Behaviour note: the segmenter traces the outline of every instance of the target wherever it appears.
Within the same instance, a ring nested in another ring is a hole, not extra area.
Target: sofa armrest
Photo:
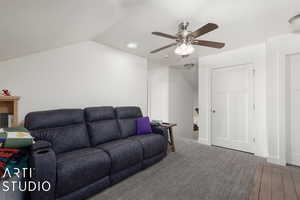
[[[153,133],[162,135],[165,139],[165,153],[167,152],[168,146],[169,137],[168,136],[168,129],[165,127],[163,127],[159,125],[155,124],[151,124],[151,128]]]
[[[159,134],[167,138],[168,140],[168,132],[167,128],[161,126],[156,124],[151,124],[151,128],[153,133]]]
[[[45,141],[38,141],[31,147],[29,167],[33,169],[32,177],[30,177],[31,180],[35,182],[40,182],[41,184],[46,181],[50,184],[51,187],[49,191],[42,191],[44,190],[39,191],[35,191],[31,192],[31,200],[41,200],[39,199],[48,200],[55,200],[55,195],[56,173],[56,155],[54,151],[52,150],[51,145],[49,142]],[[48,190],[48,184],[47,186],[46,190],[47,188]]]
[[[151,128],[153,132],[154,133],[163,135],[166,134],[167,136],[167,129],[166,128],[159,125],[153,124],[151,124]]]
[[[36,151],[38,150],[51,148],[51,143],[47,141],[40,140],[38,141],[31,146],[31,151]]]

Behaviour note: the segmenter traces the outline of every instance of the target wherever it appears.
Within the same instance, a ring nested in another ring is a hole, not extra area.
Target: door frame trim
[[[277,123],[275,128],[276,132],[276,136],[278,137],[276,151],[277,149],[277,154],[269,156],[267,159],[269,162],[285,166],[287,163],[286,155],[287,151],[286,144],[287,146],[286,133],[287,129],[286,122],[287,117],[286,106],[287,108],[286,99],[286,76],[287,71],[286,69],[288,62],[288,57],[293,55],[300,54],[300,47],[296,45],[288,45],[289,43],[287,41],[287,45],[283,45],[279,46],[274,49],[273,56],[271,62],[275,62],[271,64],[267,62],[267,67],[271,69],[268,70],[276,70],[276,81],[274,81],[276,85],[272,94],[275,98],[275,100],[272,100],[272,104],[274,104],[276,109],[274,119]],[[267,121],[267,129],[268,137],[274,137],[274,133],[272,133],[268,130],[270,125]],[[269,117],[269,111],[267,111],[267,117]],[[267,102],[271,100],[267,99]],[[293,42],[292,40],[289,42]]]
[[[205,143],[208,145],[213,145],[212,142],[212,115],[211,111],[212,107],[212,78],[213,72],[214,70],[230,68],[239,67],[249,66],[252,68],[251,69],[255,70],[255,66],[254,63],[250,62],[243,62],[245,63],[240,63],[232,65],[218,66],[213,66],[208,69],[209,76],[208,85],[208,97],[207,102],[209,103],[208,110],[209,108],[208,113],[209,113],[207,117],[208,122],[208,126],[207,135],[208,133],[207,141],[200,141],[201,143]],[[255,77],[253,77],[252,82],[252,102],[255,103]],[[254,153],[256,156],[257,152],[255,147],[255,143],[251,142],[251,148],[252,152],[249,153]],[[253,138],[253,137],[257,138],[255,133],[252,128],[250,132],[251,137]],[[254,117],[255,110],[251,110],[252,116],[253,119]],[[252,124],[254,128],[255,127],[255,123],[251,121],[251,126]]]
[[[278,73],[279,71],[278,80],[278,96],[279,100],[278,107],[278,118],[279,142],[278,140],[279,148],[279,155],[278,160],[277,162],[281,165],[286,165],[288,164],[287,157],[288,150],[287,149],[287,142],[288,144],[287,137],[288,132],[287,119],[287,112],[288,114],[287,105],[287,90],[286,92],[287,86],[287,74],[288,70],[287,67],[291,67],[289,62],[289,57],[296,55],[300,55],[300,49],[297,50],[295,49],[287,51],[282,51],[282,52],[278,54]],[[269,160],[272,161],[272,159]]]

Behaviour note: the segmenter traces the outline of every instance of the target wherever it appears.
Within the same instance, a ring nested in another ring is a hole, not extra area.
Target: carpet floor
[[[245,153],[221,148],[202,145],[194,141],[182,139],[176,139],[176,153],[170,152],[165,159],[151,167],[142,171],[103,191],[89,200],[247,200],[252,189],[257,165],[264,162],[264,159]]]

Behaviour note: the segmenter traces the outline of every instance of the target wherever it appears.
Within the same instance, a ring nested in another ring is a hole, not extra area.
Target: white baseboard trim
[[[200,144],[209,145],[210,145],[208,141],[208,139],[200,138],[199,137],[198,141]]]
[[[268,160],[269,156],[268,158],[268,153],[262,151],[261,152],[259,148],[256,148],[256,152],[255,150],[254,155],[259,156],[257,157],[267,158]]]
[[[279,158],[273,157],[268,157],[267,160],[268,163],[276,164],[277,165],[286,166],[286,161],[280,160]]]

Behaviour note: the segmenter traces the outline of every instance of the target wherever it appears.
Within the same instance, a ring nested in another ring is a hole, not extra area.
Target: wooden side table
[[[168,141],[170,146],[171,146],[171,151],[174,152],[175,152],[175,144],[173,132],[173,127],[177,126],[177,124],[173,123],[162,123],[161,126],[167,128],[169,133],[170,139],[170,141]]]

